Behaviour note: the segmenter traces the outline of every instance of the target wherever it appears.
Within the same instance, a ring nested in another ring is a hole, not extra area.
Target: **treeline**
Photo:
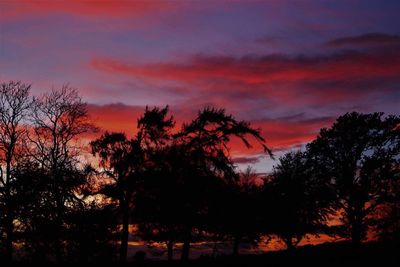
[[[329,129],[322,129],[316,139],[307,145],[305,151],[288,153],[281,157],[270,175],[262,178],[251,170],[239,172],[229,153],[229,143],[232,138],[240,139],[244,146],[259,145],[267,155],[273,156],[259,130],[254,128],[247,122],[237,120],[222,109],[208,108],[201,110],[193,120],[178,127],[168,108],[146,108],[137,122],[137,133],[130,139],[123,133],[105,133],[88,145],[94,160],[87,160],[87,146],[80,145],[81,135],[97,130],[88,118],[86,105],[81,99],[77,91],[66,86],[37,97],[30,96],[30,86],[19,82],[7,82],[0,85],[0,249],[2,260],[51,261],[63,262],[126,261],[129,237],[133,233],[146,242],[164,244],[170,261],[179,243],[182,260],[187,260],[192,242],[231,242],[233,254],[237,255],[242,242],[258,244],[262,237],[274,236],[282,240],[292,251],[307,234],[325,234],[350,238],[355,253],[369,232],[375,233],[379,238],[399,240],[400,220],[399,182],[400,170],[400,117],[374,113],[370,114],[348,113],[338,118]],[[332,218],[340,223],[332,224]]]

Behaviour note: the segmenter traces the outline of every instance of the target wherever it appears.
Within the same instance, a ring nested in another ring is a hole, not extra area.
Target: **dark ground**
[[[315,246],[307,245],[309,246],[300,247],[294,251],[290,252],[286,251],[270,252],[262,255],[241,255],[236,257],[228,256],[220,256],[215,258],[207,257],[189,261],[185,263],[178,261],[169,262],[165,261],[158,261],[147,259],[141,259],[123,265],[115,263],[109,263],[103,262],[95,264],[76,263],[66,264],[64,266],[86,266],[90,265],[103,266],[121,266],[166,267],[170,266],[175,267],[193,266],[197,267],[230,266],[240,267],[249,266],[253,267],[270,266],[333,266],[337,267],[342,266],[400,266],[400,243],[382,243],[372,242],[363,244],[361,248],[359,257],[354,258],[351,253],[351,244],[344,242],[338,242],[336,243],[329,243]],[[45,264],[18,263],[14,266],[45,266]],[[47,264],[49,266],[60,266],[55,264]]]

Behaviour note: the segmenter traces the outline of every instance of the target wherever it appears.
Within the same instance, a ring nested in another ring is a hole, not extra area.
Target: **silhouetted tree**
[[[100,161],[101,173],[105,175],[111,181],[105,184],[98,192],[118,201],[119,212],[122,216],[121,242],[120,251],[120,261],[126,262],[128,244],[129,230],[130,214],[132,206],[133,196],[137,181],[135,172],[137,167],[142,163],[141,150],[137,143],[133,140],[128,140],[124,133],[105,133],[98,139],[92,142],[91,141],[92,154],[99,156]]]
[[[144,114],[138,119],[137,123],[137,127],[139,130],[136,139],[140,142],[141,146],[146,152],[149,158],[151,153],[157,153],[167,145],[169,145],[169,143],[172,139],[171,131],[175,125],[175,121],[173,116],[169,115],[169,107],[167,106],[163,108],[154,107],[151,109],[146,106]]]
[[[86,203],[70,211],[66,220],[69,226],[67,243],[68,259],[71,261],[80,263],[85,262],[90,263],[97,262],[99,263],[110,262],[115,259],[115,255],[118,236],[117,226],[118,222],[115,218],[115,214],[114,205],[110,204],[99,204],[98,201],[90,201],[86,200]]]
[[[68,172],[68,179],[74,180],[76,184],[73,193],[77,195],[65,195],[66,206],[63,210],[63,219],[60,226],[57,216],[56,205],[54,201],[54,195],[53,188],[54,180],[52,172],[42,167],[37,161],[28,158],[18,162],[15,174],[16,180],[14,184],[15,191],[14,204],[17,209],[16,216],[16,241],[19,243],[23,253],[28,259],[37,261],[54,260],[54,255],[57,255],[57,242],[62,242],[64,249],[71,248],[71,238],[74,224],[69,220],[76,210],[81,210],[84,205],[83,201],[78,198],[79,191],[78,187],[85,182],[87,175],[86,170],[72,169]],[[66,187],[72,185],[65,183]],[[79,186],[76,181],[80,181]]]
[[[52,189],[51,191],[52,178],[48,171],[41,167],[39,163],[28,158],[28,159],[18,162],[18,166],[15,170],[14,174],[16,178],[14,184],[15,191],[14,202],[16,208],[16,218],[19,222],[16,234],[16,240],[20,243],[27,260],[43,262],[51,256],[54,252],[53,248],[54,241],[53,236],[55,232],[54,215],[54,205],[52,202]]]
[[[332,212],[331,205],[333,198],[329,187],[322,181],[317,178],[313,173],[306,153],[298,152],[290,152],[279,158],[279,164],[274,167],[273,172],[269,180],[265,180],[264,186],[265,190],[267,211],[269,218],[266,224],[267,228],[284,241],[288,250],[293,250],[301,241],[306,234],[317,234],[321,232],[329,217]]]
[[[239,255],[239,246],[241,242],[250,242],[251,244],[255,244],[259,242],[262,224],[262,220],[260,214],[260,207],[262,199],[261,194],[262,187],[259,183],[260,176],[249,166],[246,170],[240,173],[240,179],[236,184],[236,188],[238,195],[233,202],[229,206],[232,211],[232,208],[235,216],[232,221],[234,226],[232,234],[233,238],[233,255]]]
[[[168,260],[172,260],[173,256],[173,247],[176,240],[179,240],[179,225],[173,222],[177,222],[176,217],[177,213],[170,213],[172,204],[170,196],[174,195],[175,183],[170,178],[172,177],[171,166],[171,157],[175,158],[176,154],[170,153],[173,151],[172,146],[173,139],[171,131],[175,125],[174,117],[169,115],[169,106],[162,108],[155,107],[150,110],[147,106],[144,113],[138,120],[138,126],[139,131],[136,138],[140,143],[145,153],[146,163],[146,168],[143,174],[145,178],[140,191],[136,197],[136,207],[135,212],[137,219],[139,233],[143,239],[150,243],[156,242],[159,243],[165,242],[167,247],[168,255]]]
[[[260,236],[262,224],[260,213],[261,203],[261,191],[262,187],[259,183],[261,180],[259,176],[252,168],[248,167],[245,171],[239,173],[239,179],[229,182],[221,182],[219,187],[213,195],[211,204],[208,208],[208,216],[207,225],[211,232],[216,236],[216,240],[222,240],[227,239],[232,242],[232,255],[236,256],[239,255],[240,243],[245,242],[254,245],[258,243]]]
[[[170,156],[175,156],[170,153],[173,141],[172,130],[175,125],[175,120],[169,113],[169,107],[160,108],[156,107],[150,109],[146,106],[145,112],[138,120],[137,127],[139,131],[136,138],[140,143],[145,153],[146,161],[146,169],[144,173],[145,177],[142,189],[137,197],[138,204],[136,213],[138,218],[139,226],[139,231],[143,238],[149,242],[161,242],[166,241],[168,256],[168,260],[172,260],[174,242],[180,238],[177,237],[178,231],[175,231],[179,226],[170,224],[171,220],[164,220],[167,216],[174,217],[171,213],[170,215],[162,213],[169,210],[161,207],[161,206],[170,204],[167,196],[173,193],[173,189],[174,183],[170,183],[169,175],[171,175],[171,171],[169,163]],[[153,185],[157,187],[162,186],[163,190],[158,192],[157,200],[163,203],[154,203],[154,195],[148,194],[148,188],[151,187],[153,192]],[[157,229],[156,233],[151,229]]]
[[[57,261],[61,261],[63,254],[62,229],[64,218],[67,208],[80,201],[75,192],[80,185],[85,182],[84,176],[80,175],[82,165],[79,159],[82,151],[77,138],[82,134],[94,129],[88,118],[86,104],[81,99],[77,91],[67,86],[63,86],[60,90],[52,90],[51,92],[34,99],[35,103],[31,113],[31,123],[33,128],[28,136],[31,143],[31,156],[39,163],[40,167],[46,170],[47,174],[51,176],[51,199],[46,200],[54,204],[54,223],[56,229],[54,233],[54,244],[56,257]]]
[[[247,135],[252,136],[268,151],[258,129],[252,129],[248,123],[241,121],[236,121],[231,115],[226,115],[224,110],[220,110],[207,108],[200,112],[197,118],[188,124],[184,124],[181,131],[173,136],[164,146],[158,147],[151,162],[156,163],[155,168],[148,168],[143,190],[139,195],[136,210],[143,221],[139,224],[139,229],[143,237],[153,242],[165,242],[168,249],[168,258],[172,259],[174,242],[183,242],[182,255],[183,260],[188,259],[190,244],[194,239],[193,233],[199,235],[203,230],[211,232],[209,210],[214,204],[224,183],[231,182],[238,178],[234,170],[234,165],[229,155],[228,144],[231,137],[236,136],[243,140],[246,146],[251,146],[247,139]]]
[[[336,206],[343,214],[341,220],[348,230],[346,234],[352,241],[355,253],[357,253],[361,242],[366,236],[366,232],[369,225],[368,217],[382,204],[387,200],[391,182],[399,177],[400,133],[400,117],[396,116],[383,117],[383,113],[362,114],[354,112],[339,117],[330,129],[321,129],[318,138],[307,146],[314,165],[320,170],[315,172],[320,175],[330,183],[337,196]]]
[[[137,196],[136,203],[135,213],[139,223],[138,228],[140,236],[149,243],[165,243],[167,249],[168,261],[173,260],[174,243],[181,241],[181,223],[180,219],[185,216],[181,211],[182,202],[181,195],[181,186],[178,180],[176,180],[171,168],[175,168],[175,163],[180,158],[175,158],[176,154],[165,153],[172,157],[164,161],[163,165],[158,165],[157,168],[147,172],[142,189]]]
[[[182,146],[187,162],[180,168],[181,172],[176,174],[185,184],[184,204],[188,213],[183,222],[184,227],[182,255],[182,260],[188,260],[190,244],[192,237],[192,231],[201,216],[207,209],[208,196],[215,184],[215,179],[233,180],[238,178],[234,170],[234,163],[230,157],[228,144],[232,137],[237,137],[244,143],[246,147],[252,147],[247,137],[251,136],[271,155],[270,151],[265,144],[265,140],[261,135],[259,129],[252,128],[249,123],[242,121],[237,121],[233,116],[227,115],[224,109],[206,108],[199,112],[197,118],[188,124],[184,124],[181,131],[176,135],[177,141]]]
[[[157,108],[149,109],[147,106],[144,113],[138,120],[137,126],[139,130],[137,136],[129,141],[123,133],[106,133],[101,137],[91,143],[92,151],[94,155],[98,155],[100,159],[100,167],[103,168],[102,173],[113,181],[109,184],[104,186],[99,192],[118,200],[118,204],[122,217],[122,226],[120,256],[122,262],[126,261],[129,231],[130,217],[135,204],[134,197],[138,190],[148,168],[157,168],[157,164],[155,164],[155,153],[166,141],[169,137],[168,131],[174,126],[173,118],[168,116],[168,107],[161,109]]]
[[[168,254],[168,259],[172,261],[174,245],[177,242],[184,242],[187,238],[188,232],[187,227],[188,224],[199,227],[203,225],[205,217],[200,211],[206,207],[205,201],[212,191],[214,191],[215,180],[211,176],[198,178],[199,171],[193,167],[193,162],[187,152],[187,148],[180,144],[174,143],[161,151],[159,157],[164,158],[163,164],[157,164],[157,168],[148,169],[143,190],[138,194],[136,212],[140,220],[139,228],[142,238],[151,242],[166,243]],[[189,232],[193,241],[192,232]],[[205,196],[206,187],[208,190]]]
[[[27,122],[28,111],[31,107],[32,101],[29,95],[31,86],[18,82],[0,83],[0,212],[2,216],[1,225],[4,226],[5,234],[5,240],[6,260],[11,262],[13,253],[13,240],[15,208],[13,204],[13,195],[15,190],[12,187],[13,180],[15,180],[15,176],[13,176],[13,170],[19,157],[23,156],[21,152],[26,132],[26,127],[22,126]]]

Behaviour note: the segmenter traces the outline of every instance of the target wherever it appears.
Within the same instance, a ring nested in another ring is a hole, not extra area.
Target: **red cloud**
[[[400,71],[400,53],[397,51],[389,53],[374,53],[368,54],[350,53],[337,55],[316,57],[291,57],[276,55],[278,56],[250,57],[237,58],[229,57],[208,57],[200,56],[193,58],[188,63],[166,63],[147,65],[141,65],[129,64],[115,60],[109,59],[93,59],[91,65],[96,69],[112,73],[117,73],[139,77],[155,79],[168,80],[196,83],[203,81],[222,80],[227,81],[242,82],[248,84],[262,84],[282,81],[289,82],[300,82],[324,80],[331,80],[329,81],[341,80],[360,79],[368,77],[388,77],[397,76]]]
[[[288,121],[284,119],[268,119],[251,122],[252,126],[262,130],[262,135],[265,137],[267,145],[273,152],[290,149],[298,146],[298,145],[312,141],[317,135],[322,127],[328,127],[334,120],[335,118],[325,117],[320,119],[298,120],[292,120]],[[262,148],[255,142],[251,143],[255,145],[248,150],[239,139],[233,139],[231,142],[231,149],[232,155],[241,155],[258,154],[262,153]]]
[[[329,126],[334,120],[334,118],[328,117],[324,117],[319,119],[297,120],[292,120],[288,121],[280,119],[271,119],[259,121],[254,121],[253,124],[255,126],[261,128],[269,144],[273,149],[278,150],[286,149],[293,146],[313,140],[317,135],[321,128]]]
[[[400,66],[400,50],[389,50],[384,52],[374,51],[367,53],[359,53],[355,52],[325,56],[312,56],[292,57],[280,55],[270,56],[252,56],[239,58],[229,57],[213,57],[197,56],[183,63],[165,63],[145,65],[130,64],[110,59],[93,59],[90,64],[95,69],[112,74],[126,75],[149,80],[177,82],[195,89],[197,94],[188,102],[192,103],[210,101],[215,104],[230,108],[245,105],[245,100],[251,99],[257,101],[264,99],[281,106],[288,105],[293,108],[301,106],[320,106],[349,101],[357,99],[359,104],[363,102],[359,99],[365,99],[372,93],[381,93],[385,90],[393,90],[385,84],[399,80]]]
[[[121,104],[98,105],[90,104],[88,107],[88,112],[92,120],[98,128],[99,127],[102,131],[106,130],[112,132],[125,132],[130,135],[133,135],[136,129],[136,120],[144,110],[144,107],[134,106],[129,106]]]

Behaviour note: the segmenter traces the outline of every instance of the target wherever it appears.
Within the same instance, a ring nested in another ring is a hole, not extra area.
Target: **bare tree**
[[[55,232],[55,251],[57,262],[62,260],[61,232],[65,208],[76,200],[76,195],[74,191],[82,182],[80,175],[72,175],[79,165],[79,156],[82,148],[78,145],[77,137],[84,133],[94,129],[88,118],[86,103],[83,102],[76,90],[66,85],[59,90],[52,90],[48,93],[34,99],[34,104],[31,115],[33,130],[29,135],[29,139],[32,144],[33,153],[31,155],[50,175],[52,179],[51,189],[55,212],[54,216]]]
[[[11,261],[13,252],[14,212],[12,197],[13,166],[19,153],[22,138],[26,133],[26,129],[23,125],[26,119],[28,109],[30,108],[32,102],[29,96],[31,86],[18,82],[11,81],[0,85],[0,152],[0,175],[1,173],[0,186],[1,204],[4,209],[4,219],[6,255],[7,260]],[[6,169],[3,171],[3,166]]]

